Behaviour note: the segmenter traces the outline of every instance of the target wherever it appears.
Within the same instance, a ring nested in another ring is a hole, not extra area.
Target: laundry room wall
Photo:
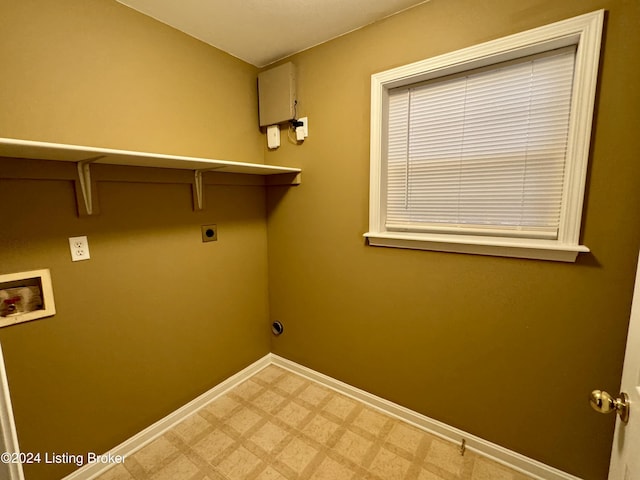
[[[73,163],[0,159],[0,274],[47,268],[51,271],[57,312],[55,316],[0,329],[20,446],[23,452],[85,454],[92,451],[102,454],[269,352],[265,188],[247,177],[205,175],[205,210],[194,213],[189,172],[94,165],[91,173],[97,180],[98,215],[79,218],[76,212]],[[0,137],[261,163],[264,155],[257,119],[256,68],[111,0],[13,1],[0,2]],[[57,480],[77,467],[73,464],[47,465],[24,465],[27,480]],[[91,260],[71,263],[68,237],[88,235]],[[218,242],[202,243],[200,225],[218,224]]]
[[[268,163],[295,165],[304,169],[304,189],[270,191],[269,229],[270,299],[272,319],[284,323],[284,334],[273,340],[273,352],[472,434],[587,480],[607,478],[614,419],[592,412],[587,395],[595,388],[618,392],[640,236],[637,206],[640,202],[640,141],[634,126],[640,124],[640,98],[638,94],[640,38],[640,3],[626,0],[516,1],[432,0],[424,4],[286,59],[298,67],[299,117],[308,116],[310,135],[301,146],[285,141],[280,149],[265,153]],[[607,12],[581,240],[592,252],[580,255],[575,263],[567,263],[366,246],[363,234],[368,231],[370,88],[372,74],[600,9]]]

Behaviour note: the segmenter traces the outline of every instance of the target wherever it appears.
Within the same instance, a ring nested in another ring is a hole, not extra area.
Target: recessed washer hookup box
[[[55,315],[55,306],[50,273],[49,269],[43,269],[18,273],[0,274],[0,327],[5,327],[19,323]]]

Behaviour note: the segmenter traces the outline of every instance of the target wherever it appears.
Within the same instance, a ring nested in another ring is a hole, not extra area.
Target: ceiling
[[[256,66],[261,67],[369,24],[429,0],[227,0],[116,0],[121,3]]]

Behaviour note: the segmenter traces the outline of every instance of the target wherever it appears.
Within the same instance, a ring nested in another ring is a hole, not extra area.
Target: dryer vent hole
[[[282,335],[284,328],[281,322],[277,321],[272,323],[272,333],[276,336]]]

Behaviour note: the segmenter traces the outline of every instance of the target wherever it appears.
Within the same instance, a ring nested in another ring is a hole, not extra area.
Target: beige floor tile
[[[472,476],[472,480],[514,480],[516,472],[514,472],[494,462],[478,457],[474,463]]]
[[[258,394],[263,388],[261,385],[251,379],[245,381],[233,389],[232,392],[235,395],[245,400],[249,400]]]
[[[311,475],[310,480],[349,480],[354,478],[354,473],[350,468],[335,461],[327,457],[321,463]]]
[[[173,431],[182,438],[185,442],[190,443],[194,438],[203,433],[207,429],[211,428],[211,424],[199,415],[195,413],[174,427]]]
[[[308,383],[307,381],[300,377],[296,375],[292,374],[288,374],[281,378],[275,385],[282,390],[286,391],[287,393],[291,394],[303,385]]]
[[[192,449],[206,461],[208,462],[212,462],[216,456],[217,456],[230,446],[234,444],[234,440],[222,431],[218,430],[214,430],[213,432],[207,434],[205,437],[193,444]]]
[[[122,464],[118,464],[110,469],[99,477],[100,480],[133,480],[134,477],[130,474]]]
[[[436,439],[432,441],[426,457],[425,462],[430,463],[442,469],[455,475],[460,475],[464,464],[464,457],[459,452],[457,445]]]
[[[379,435],[389,420],[390,418],[375,411],[367,408],[365,408],[357,415],[353,422],[354,425],[370,433],[375,436]]]
[[[233,452],[216,466],[216,469],[225,475],[230,480],[245,480],[251,471],[255,469],[261,462],[259,458],[243,447],[240,447]]]
[[[369,468],[370,471],[376,475],[386,480],[403,480],[411,465],[411,463],[405,459],[384,448],[381,448],[374,458]]]
[[[160,437],[133,455],[133,457],[144,470],[148,472],[155,469],[166,459],[172,455],[178,453],[178,449],[164,437]]]
[[[199,471],[198,467],[188,460],[185,456],[182,455],[151,476],[149,480],[189,480]]]
[[[218,418],[222,418],[228,415],[235,410],[239,408],[241,404],[232,398],[227,395],[225,395],[212,402],[204,408],[205,411],[213,415]]]
[[[253,411],[246,408],[242,408],[227,419],[226,424],[230,426],[240,434],[244,434],[264,418]]]
[[[316,406],[320,404],[331,392],[326,389],[315,384],[311,384],[298,394],[298,399],[299,398],[312,405]]]
[[[284,429],[270,422],[269,421],[250,437],[250,440],[268,453],[272,452],[288,434]]]
[[[426,437],[425,433],[409,425],[399,421],[395,421],[392,429],[387,437],[387,441],[393,445],[412,455],[416,454],[421,442]]]
[[[256,480],[288,480],[283,476],[274,468],[269,466],[259,474],[256,478]]]
[[[323,410],[344,420],[356,407],[357,403],[352,400],[337,394],[333,394],[332,398],[329,401],[323,408]]]
[[[267,383],[272,383],[287,372],[281,368],[271,365],[258,372],[255,376],[255,378],[259,379]]]
[[[276,392],[270,390],[266,390],[253,400],[252,403],[254,405],[265,411],[273,413],[286,399],[286,398]]]
[[[277,459],[293,470],[295,472],[299,474],[304,470],[317,454],[318,450],[308,443],[298,438],[293,438],[291,441],[278,456]]]
[[[170,433],[157,439],[130,457],[125,465],[117,465],[100,476],[99,480],[273,480],[307,479],[312,480],[390,480],[398,479],[433,480],[531,480],[526,476],[470,452],[461,457],[457,445],[437,438],[413,426],[387,416],[356,401],[275,366],[269,366],[225,395],[212,402],[197,414],[192,415],[174,427]],[[173,443],[178,437],[186,442],[193,453],[212,466],[209,470],[199,470],[196,456],[187,458]],[[290,398],[295,392],[297,399]]]
[[[422,468],[418,476],[417,480],[444,480],[443,478],[437,475],[436,474],[423,469]]]
[[[281,408],[275,413],[278,418],[292,427],[298,427],[311,411],[295,402],[290,402]]]
[[[330,439],[340,426],[320,415],[316,415],[302,428],[302,432],[322,444],[327,444]]]
[[[348,430],[338,441],[335,447],[336,451],[356,464],[361,464],[365,458],[366,455],[373,444],[373,442],[358,435]]]

